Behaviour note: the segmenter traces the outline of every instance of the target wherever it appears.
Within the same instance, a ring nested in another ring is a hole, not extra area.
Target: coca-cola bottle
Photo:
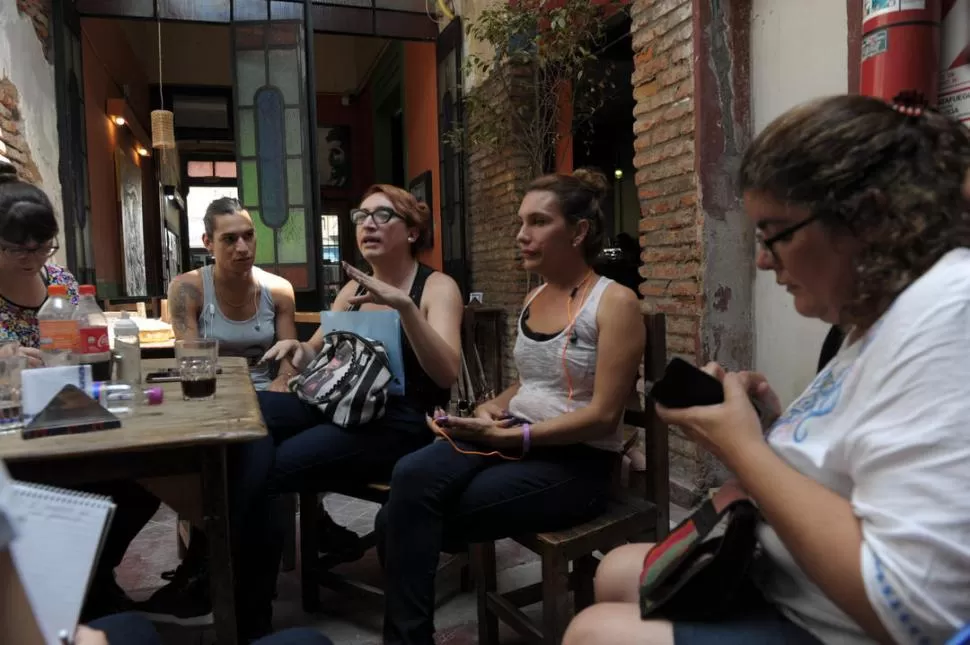
[[[80,297],[75,313],[75,317],[78,323],[78,338],[77,355],[79,364],[90,364],[92,369],[92,377],[94,381],[111,381],[111,353],[109,344],[107,319],[95,299],[96,288],[91,285],[80,285],[79,290]]]

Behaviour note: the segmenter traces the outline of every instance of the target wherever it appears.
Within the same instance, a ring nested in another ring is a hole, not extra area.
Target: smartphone
[[[178,368],[173,367],[151,372],[146,375],[146,382],[151,383],[155,383],[180,382],[180,376]],[[216,371],[217,375],[222,373],[222,367],[217,367]]]
[[[717,405],[724,402],[724,393],[722,384],[714,377],[695,366],[679,358],[674,358],[668,365],[662,378],[648,391],[648,396],[665,407],[673,409],[697,406]],[[757,412],[762,428],[767,429],[774,420],[774,416],[755,398],[750,396],[750,401]]]
[[[723,386],[716,378],[684,360],[679,358],[674,358],[669,363],[662,378],[653,385],[648,394],[655,401],[668,408],[675,409],[697,406],[717,405],[724,402]]]

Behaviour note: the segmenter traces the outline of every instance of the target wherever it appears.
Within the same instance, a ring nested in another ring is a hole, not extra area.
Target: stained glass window
[[[316,185],[309,173],[309,164],[304,155],[311,148],[303,142],[311,131],[307,109],[304,37],[303,21],[267,21],[265,9],[260,22],[238,22],[234,25],[237,143],[241,201],[254,218],[258,238],[257,263],[290,279],[296,289],[310,289],[314,287],[317,246],[312,238],[313,224],[306,219],[312,215],[312,192]]]

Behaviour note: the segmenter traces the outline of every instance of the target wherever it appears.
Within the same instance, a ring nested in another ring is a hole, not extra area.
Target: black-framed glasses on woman
[[[23,246],[0,241],[0,250],[7,256],[18,260],[22,260],[34,257],[39,258],[48,259],[56,254],[60,247],[55,243],[50,243],[32,247]]]
[[[382,225],[388,223],[392,218],[405,219],[391,208],[385,207],[380,207],[370,211],[360,208],[356,208],[350,211],[350,217],[353,223],[358,226],[362,225],[369,216],[378,225]]]
[[[774,248],[778,242],[790,242],[796,233],[821,217],[821,213],[816,213],[797,223],[783,229],[770,237],[765,237],[764,232],[758,228],[755,233],[756,241],[760,246],[771,254],[773,258],[777,260],[778,256]]]

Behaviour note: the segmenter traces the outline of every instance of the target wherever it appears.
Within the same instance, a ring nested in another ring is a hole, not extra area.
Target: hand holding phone
[[[647,393],[654,401],[667,408],[679,409],[697,406],[717,405],[724,402],[724,387],[718,379],[699,368],[679,358],[675,358],[670,361],[663,376]],[[770,414],[756,398],[750,397],[751,403],[756,410],[763,428],[770,425]]]
[[[674,358],[669,363],[662,378],[654,384],[647,394],[656,402],[668,408],[677,409],[699,406],[717,405],[724,402],[724,391],[722,385],[718,379],[680,358]]]

